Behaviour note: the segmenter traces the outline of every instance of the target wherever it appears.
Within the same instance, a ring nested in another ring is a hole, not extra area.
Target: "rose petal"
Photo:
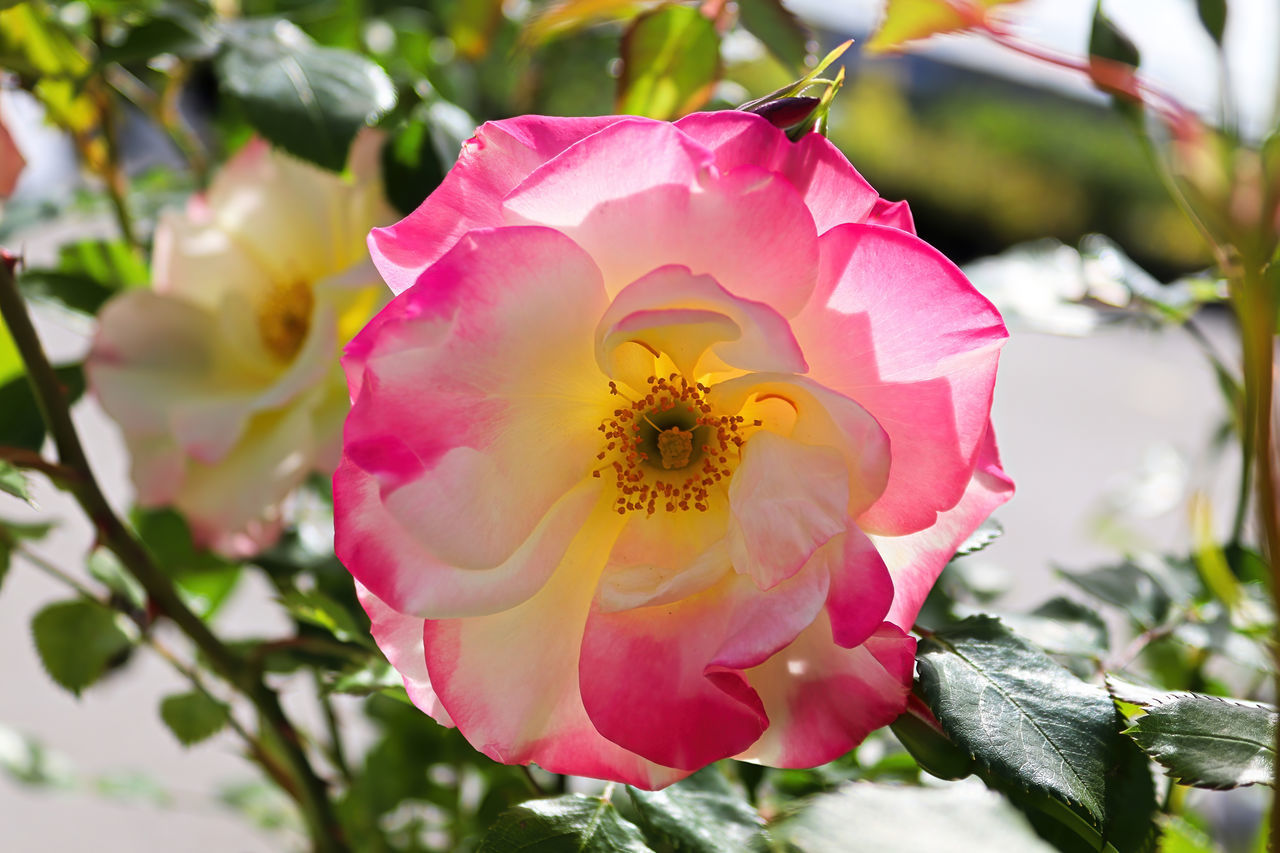
[[[912,625],[930,589],[958,546],[997,508],[1012,497],[1015,486],[1002,469],[993,432],[989,425],[979,449],[975,473],[958,504],[939,514],[935,525],[911,535],[896,537],[871,536],[872,541],[884,559],[893,580],[895,599],[886,620],[907,629]]]
[[[906,201],[890,202],[878,198],[867,220],[867,224],[881,225],[898,229],[914,235],[916,233],[912,214]]]
[[[849,479],[840,453],[835,448],[808,445],[762,430],[746,441],[740,463],[729,484],[730,520],[727,543],[735,571],[750,577],[760,589],[768,589],[796,573],[823,544],[846,529],[849,498]]]
[[[611,295],[660,265],[675,264],[689,267],[695,274],[708,274],[735,295],[769,304],[786,317],[800,307],[812,289],[816,268],[816,233],[803,200],[783,178],[749,165],[718,175],[710,167],[711,153],[668,124],[628,118],[582,141],[537,169],[507,197],[504,207],[510,222],[550,225],[569,235],[589,252],[600,267]],[[583,185],[594,187],[595,192],[582,193]]]
[[[914,664],[915,640],[887,622],[863,644],[848,650],[834,643],[829,620],[820,617],[791,645],[748,673],[750,683],[758,691],[770,720],[769,729],[760,740],[737,757],[776,767],[812,767],[834,760],[862,742],[869,733],[893,721],[906,707]]]
[[[583,640],[580,677],[583,702],[592,721],[603,736],[659,764],[693,770],[746,749],[769,725],[762,708],[741,672],[790,642],[818,613],[826,596],[827,580],[824,572],[804,572],[764,593],[746,578],[732,574],[701,594],[663,605],[609,612],[594,608],[589,616]]]
[[[368,248],[378,269],[393,292],[399,294],[415,282],[423,270],[440,258],[468,231],[502,224],[501,202],[533,170],[574,143],[618,121],[616,116],[569,118],[538,116],[523,116],[481,125],[473,138],[464,143],[458,160],[437,189],[412,213],[391,227],[373,229],[368,238]]]
[[[514,607],[486,616],[425,622],[424,631],[427,666],[434,689],[460,731],[478,749],[501,763],[536,763],[548,770],[614,779],[646,788],[661,787],[687,775],[686,771],[655,765],[600,735],[586,714],[578,685],[578,660],[587,614],[601,565],[624,521],[604,502],[580,527],[579,534],[553,578],[531,598]]]
[[[356,471],[371,458],[384,461],[387,442],[398,443],[395,471],[379,464],[365,471],[377,477],[383,507],[368,518],[367,525],[393,519],[397,530],[428,545],[437,562],[473,570],[500,565],[524,542],[552,505],[591,473],[602,440],[597,428],[615,404],[594,361],[592,330],[604,303],[598,273],[588,257],[563,235],[543,228],[506,228],[472,232],[422,277],[418,284],[392,301],[348,347],[344,361],[354,400],[345,433],[349,485],[362,495],[352,506],[379,500]],[[426,616],[427,600],[409,601],[371,578],[385,569],[348,565],[376,594],[401,611]],[[377,539],[376,527],[362,525],[363,535]]]
[[[801,194],[820,234],[839,224],[862,221],[868,217],[878,199],[877,193],[858,173],[839,150],[820,134],[809,133],[793,144],[785,133],[760,116],[743,112],[692,113],[676,122],[676,126],[713,152],[716,165],[723,173],[748,164],[778,172]]]
[[[372,636],[390,663],[401,674],[407,694],[416,706],[443,725],[453,727],[453,722],[432,688],[426,665],[423,639],[424,619],[400,613],[387,605],[356,580],[355,587],[358,600],[370,618]]]
[[[634,341],[671,356],[680,371],[692,380],[699,372],[696,366],[710,348],[724,365],[750,371],[805,373],[808,367],[785,319],[767,305],[735,297],[709,276],[693,275],[687,267],[670,265],[658,268],[623,288],[613,299],[600,322],[597,334],[597,362],[616,379],[622,371],[613,357],[619,345]]]
[[[811,302],[792,324],[811,368],[810,376],[864,406],[888,432],[894,458],[884,493],[857,521],[869,533],[900,535],[930,526],[938,513],[956,505],[968,482],[989,411],[999,349],[1008,335],[999,314],[951,262],[921,240],[896,229],[866,225],[848,225],[828,231],[821,240],[823,260],[820,284]]]
[[[849,398],[821,386],[806,377],[760,373],[729,380],[712,387],[707,396],[708,402],[720,412],[746,412],[749,420],[762,414],[759,401],[782,401],[785,409],[793,413],[794,422],[784,434],[801,443],[836,449],[844,458],[844,466],[848,475],[849,515],[858,515],[879,498],[890,474],[890,447],[887,433],[866,410]],[[765,422],[766,428],[783,433],[782,427]]]

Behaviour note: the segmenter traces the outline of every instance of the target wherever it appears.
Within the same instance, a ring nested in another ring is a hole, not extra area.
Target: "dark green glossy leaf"
[[[892,851],[896,853],[991,853],[995,851],[1019,851],[1023,853],[1048,853],[1054,849],[1039,838],[1018,811],[995,793],[967,785],[926,788],[852,782],[834,793],[817,796],[803,806],[799,812],[769,825],[770,836],[786,843],[788,848],[806,853],[847,853],[851,851]]]
[[[448,169],[439,157],[425,111],[415,111],[414,116],[391,134],[381,152],[382,172],[388,200],[403,214],[411,213],[438,186]]]
[[[334,171],[343,170],[355,133],[395,106],[395,90],[388,76],[377,64],[354,52],[316,45],[301,29],[286,20],[251,20],[227,26],[226,45],[216,64],[221,84],[237,99],[251,125],[266,139],[294,155]]]
[[[652,853],[639,829],[619,815],[617,809],[607,800],[594,796],[574,794],[549,799],[532,800],[504,812],[486,833],[480,844],[479,853]]]
[[[806,26],[779,0],[738,0],[738,8],[742,26],[764,44],[772,54],[793,71],[803,68],[813,52],[814,43],[812,35]]]
[[[195,691],[187,693],[171,695],[164,698],[159,708],[161,718],[181,743],[189,746],[209,738],[225,727],[230,717],[230,711],[226,705],[211,698],[203,692]]]
[[[1120,608],[1144,628],[1161,624],[1168,616],[1172,603],[1170,595],[1161,582],[1149,572],[1132,562],[1080,572],[1058,571],[1062,577],[1093,597]]]
[[[924,638],[919,645],[918,662],[921,694],[953,743],[977,758],[985,781],[1002,789],[1061,802],[1122,852],[1145,849],[1155,830],[1150,820],[1156,806],[1150,778],[1127,772],[1117,779],[1116,768],[1131,768],[1133,751],[1119,733],[1116,710],[1106,692],[1082,681],[992,617],[971,617],[955,627]]]
[[[628,786],[628,791],[639,814],[641,827],[652,842],[690,853],[735,853],[750,849],[751,844],[761,836],[762,821],[755,810],[725,777],[718,766],[712,765],[661,791],[644,791]]]
[[[149,17],[127,31],[123,38],[117,42],[103,47],[99,56],[99,63],[144,63],[162,54],[170,54],[184,58],[203,60],[211,58],[217,51],[221,40],[221,33],[197,17],[179,9],[170,9],[161,14]]]
[[[958,780],[971,774],[974,769],[974,758],[955,745],[916,696],[912,696],[906,712],[890,725],[891,730],[920,767],[933,776],[947,780]]]
[[[52,604],[38,612],[32,622],[33,637],[43,665],[54,681],[77,695],[101,676],[113,658],[125,651],[130,645],[130,639],[120,627],[115,614],[95,602],[83,599]]]
[[[100,582],[131,607],[139,609],[144,608],[146,601],[146,592],[139,582],[123,566],[115,555],[107,549],[99,547],[90,554],[87,563],[87,569],[90,575]]]
[[[708,100],[720,73],[719,35],[713,22],[694,7],[670,5],[640,16],[629,28],[622,42],[622,69],[619,79],[618,112],[662,119],[673,119],[697,109]]]
[[[1026,614],[1005,614],[1000,619],[1013,630],[1044,650],[1054,654],[1099,658],[1109,650],[1107,626],[1096,610],[1064,597],[1055,597]]]
[[[1140,707],[1144,713],[1134,718],[1126,733],[1179,784],[1218,790],[1258,784],[1274,785],[1277,712],[1274,706],[1195,693],[1178,692],[1162,693],[1139,688],[1113,680],[1109,683],[1115,699]]]
[[[46,430],[32,388],[24,373],[0,385],[0,445],[38,451],[43,444]],[[69,403],[75,402],[84,393],[85,383],[82,367],[77,364],[55,368],[55,374]]]

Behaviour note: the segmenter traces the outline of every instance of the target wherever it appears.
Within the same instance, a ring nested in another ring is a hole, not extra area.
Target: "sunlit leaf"
[[[1017,2],[1021,0],[888,0],[884,18],[879,29],[865,47],[872,53],[900,50],[905,43],[939,34],[981,27],[993,8]]]
[[[1175,780],[1184,785],[1219,790],[1257,784],[1274,785],[1277,712],[1275,706],[1196,693],[1178,692],[1162,693],[1110,678],[1108,684],[1116,700],[1140,707],[1142,713],[1134,718],[1126,733]]]
[[[618,112],[662,119],[672,119],[696,109],[708,100],[720,72],[719,35],[713,22],[695,8],[672,5],[639,17],[627,31],[622,44],[622,69],[619,79]]]
[[[227,25],[227,43],[217,62],[220,83],[237,99],[254,129],[274,144],[299,157],[336,172],[344,168],[355,133],[395,106],[395,89],[381,66],[351,51],[317,45],[299,28],[286,20],[250,20]]]
[[[803,68],[813,52],[815,45],[811,32],[780,0],[738,0],[738,8],[742,26],[764,44],[772,54],[791,69],[796,70]]]
[[[639,814],[642,828],[651,841],[690,853],[734,853],[750,849],[753,842],[760,839],[763,821],[739,791],[732,786],[718,767],[713,764],[676,784],[659,791],[643,791],[628,786],[628,791]]]
[[[658,5],[658,0],[561,0],[547,5],[545,9],[531,18],[524,28],[522,39],[528,44],[536,46],[556,38],[568,35],[585,27],[609,21],[626,21],[648,8]]]
[[[965,785],[930,788],[895,786],[855,782],[833,793],[817,796],[795,815],[771,824],[769,835],[804,853],[847,853],[851,851],[893,851],[897,853],[990,853],[994,851],[1021,851],[1025,853],[1049,853],[1054,849],[1039,838],[1023,816],[1003,798],[982,788]]]
[[[480,844],[479,853],[591,853],[652,853],[639,829],[621,816],[611,802],[600,797],[580,794],[572,794],[551,799],[528,801],[503,813],[488,830]]]
[[[951,741],[976,758],[985,780],[1005,790],[1025,793],[1020,805],[1043,813],[1046,799],[1061,806],[1073,832],[1095,838],[1104,837],[1121,852],[1145,849],[1153,834],[1154,792],[1144,758],[1119,731],[1117,713],[1108,693],[1079,679],[993,618],[973,617],[952,628],[924,637],[918,648],[920,692]]]

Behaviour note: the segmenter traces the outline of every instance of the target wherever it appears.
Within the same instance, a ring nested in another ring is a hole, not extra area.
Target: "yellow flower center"
[[[282,361],[290,361],[297,355],[308,332],[314,303],[314,296],[309,282],[295,280],[287,284],[277,284],[267,293],[258,306],[258,323],[260,336],[267,349]]]
[[[599,479],[607,472],[615,480],[618,494],[614,509],[620,514],[640,510],[651,516],[660,509],[670,512],[692,509],[706,512],[711,489],[732,475],[732,465],[744,440],[738,432],[745,419],[740,416],[717,416],[703,396],[709,390],[674,373],[667,377],[649,377],[646,396],[632,401],[611,382],[609,391],[629,402],[599,424],[606,443],[596,458],[605,463],[592,474]]]

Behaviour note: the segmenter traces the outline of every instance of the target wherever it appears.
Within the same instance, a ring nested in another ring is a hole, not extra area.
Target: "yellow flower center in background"
[[[258,323],[261,339],[268,350],[283,361],[290,361],[297,355],[308,332],[314,304],[314,297],[311,286],[308,282],[296,280],[286,284],[275,284],[258,305]]]
[[[596,458],[606,463],[592,473],[598,479],[607,471],[611,472],[618,490],[615,509],[619,514],[641,510],[650,516],[660,509],[670,512],[692,509],[706,512],[711,489],[732,475],[732,465],[744,440],[739,431],[745,419],[741,416],[716,416],[703,396],[708,389],[673,373],[668,378],[649,377],[646,396],[632,401],[611,381],[610,392],[627,400],[629,405],[617,409],[597,427],[604,434],[605,446]]]

